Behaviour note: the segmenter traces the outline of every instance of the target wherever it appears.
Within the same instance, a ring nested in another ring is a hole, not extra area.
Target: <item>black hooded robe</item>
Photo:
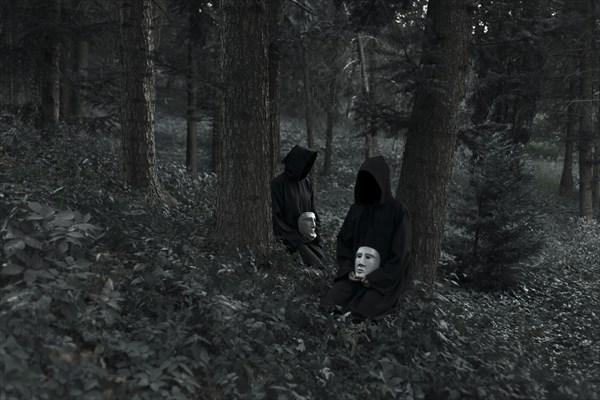
[[[342,306],[345,311],[351,311],[354,317],[360,319],[375,318],[393,311],[399,300],[405,282],[411,247],[411,222],[409,213],[391,194],[389,167],[384,157],[378,156],[367,159],[360,167],[355,186],[355,202],[349,210],[337,238],[337,256],[338,270],[334,279],[334,285],[327,295],[325,301]],[[381,256],[380,267],[366,276],[370,287],[365,287],[362,283],[351,281],[348,277],[349,272],[354,271],[355,254],[360,246],[368,246],[377,250]]]
[[[279,236],[290,253],[298,251],[306,265],[321,265],[324,258],[318,235],[319,231],[320,220],[314,204],[314,195],[311,182],[307,177],[317,157],[317,152],[300,146],[294,146],[282,161],[285,167],[284,172],[273,179],[271,185],[273,224],[274,233]],[[314,212],[317,222],[317,238],[307,244],[303,242],[302,236],[298,230],[298,217],[305,212]]]

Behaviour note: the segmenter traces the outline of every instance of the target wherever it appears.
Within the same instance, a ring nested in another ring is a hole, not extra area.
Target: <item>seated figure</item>
[[[318,234],[320,221],[319,216],[315,208],[313,188],[308,175],[317,157],[317,152],[300,146],[296,146],[283,158],[284,172],[273,179],[271,184],[273,229],[276,236],[280,238],[287,249],[291,253],[298,251],[305,265],[320,266],[324,258]]]
[[[368,158],[361,166],[358,173],[354,190],[355,201],[348,212],[338,235],[336,256],[338,268],[333,286],[325,298],[327,304],[335,304],[341,306],[344,312],[350,311],[355,319],[377,318],[394,310],[399,300],[405,282],[411,247],[411,231],[410,214],[391,194],[389,166],[382,156]]]

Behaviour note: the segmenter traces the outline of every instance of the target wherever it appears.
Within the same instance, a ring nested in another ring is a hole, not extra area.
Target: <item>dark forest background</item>
[[[599,5],[595,0],[451,0],[407,1],[369,0],[0,0],[0,334],[0,398],[189,399],[308,399],[321,398],[478,399],[598,399],[600,368],[600,331],[597,326],[600,225],[596,222],[600,208]],[[352,199],[356,171],[366,157],[383,154],[391,165],[395,196],[411,211],[414,237],[410,274],[412,284],[396,314],[378,321],[358,324],[318,307],[335,271],[335,238]],[[311,175],[323,224],[322,237],[328,259],[324,269],[310,269],[280,248],[271,231],[270,180],[281,171],[280,160],[297,143],[320,152]]]

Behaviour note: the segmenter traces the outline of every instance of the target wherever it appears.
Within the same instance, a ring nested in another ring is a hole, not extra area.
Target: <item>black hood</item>
[[[373,204],[382,204],[393,198],[391,190],[390,179],[390,169],[384,157],[380,156],[375,156],[364,161],[359,170],[356,181],[354,192],[355,202],[362,205]]]
[[[292,149],[284,158],[282,162],[285,166],[285,173],[293,179],[299,181],[305,178],[309,173],[317,157],[317,151],[316,151],[296,145]]]

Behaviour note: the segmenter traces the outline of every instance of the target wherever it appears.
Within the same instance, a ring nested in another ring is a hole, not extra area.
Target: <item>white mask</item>
[[[356,254],[355,261],[355,276],[359,278],[363,278],[375,270],[379,268],[380,262],[380,255],[376,249],[364,246],[359,248]]]
[[[315,213],[311,212],[303,212],[298,219],[298,229],[301,234],[306,237],[315,238],[317,237],[316,230],[316,217]]]

